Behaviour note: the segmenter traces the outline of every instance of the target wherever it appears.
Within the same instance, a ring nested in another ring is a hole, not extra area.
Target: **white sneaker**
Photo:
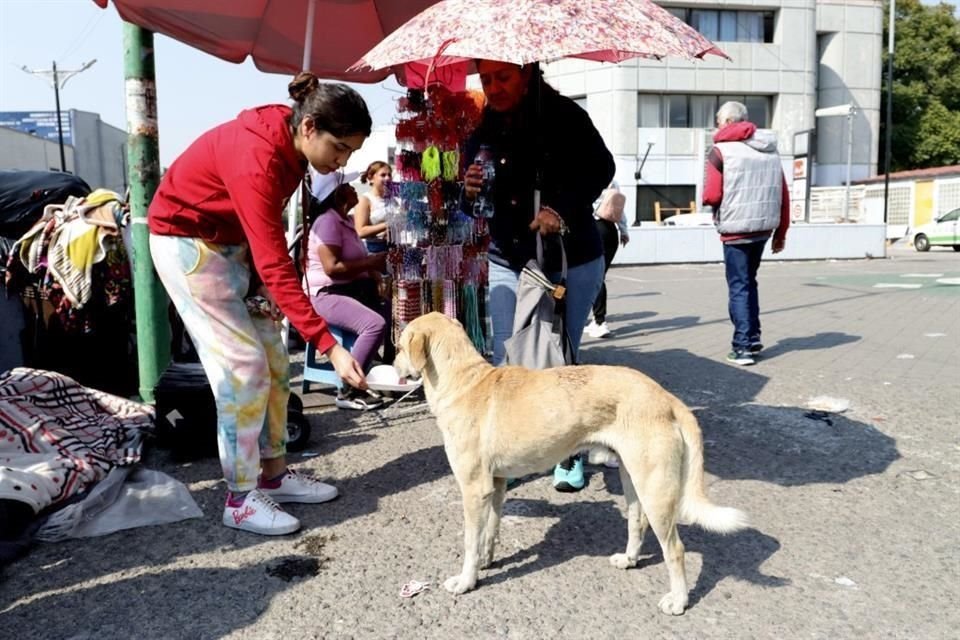
[[[584,328],[584,333],[592,337],[598,337],[597,334],[599,327],[594,320],[591,320],[589,324]]]
[[[260,487],[259,491],[278,503],[322,503],[332,500],[338,496],[338,490],[334,487],[309,476],[299,474],[289,468],[282,478],[279,487],[273,488]]]
[[[619,468],[619,459],[616,453],[605,447],[596,447],[589,450],[587,460],[588,464],[595,465],[603,465],[609,468]]]
[[[610,336],[612,333],[608,326],[606,322],[604,322],[598,325],[594,325],[595,327],[594,332],[590,334],[596,338],[604,338]]]
[[[237,507],[225,506],[222,520],[224,525],[228,527],[263,535],[285,535],[297,531],[301,525],[298,519],[286,512],[272,499],[256,489],[249,492],[241,505]]]

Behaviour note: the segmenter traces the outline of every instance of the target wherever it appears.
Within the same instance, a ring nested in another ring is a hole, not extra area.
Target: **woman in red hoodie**
[[[300,286],[294,265],[287,251],[282,217],[283,207],[306,173],[308,163],[322,175],[339,170],[371,132],[371,118],[361,95],[344,84],[320,83],[312,73],[302,72],[288,86],[294,106],[269,105],[244,111],[238,117],[203,134],[174,162],[164,176],[149,209],[150,246],[156,270],[195,345],[214,393],[217,408],[219,452],[228,491],[223,521],[226,526],[266,535],[282,535],[299,529],[299,521],[279,507],[278,502],[320,503],[337,497],[336,488],[287,469],[285,458],[286,414],[289,391],[289,358],[275,314],[262,315],[248,310],[245,299],[252,294],[265,297],[272,311],[282,312],[306,339],[327,355],[339,375],[353,386],[366,387],[362,370],[351,354],[338,344]],[[251,292],[251,281],[263,283]]]

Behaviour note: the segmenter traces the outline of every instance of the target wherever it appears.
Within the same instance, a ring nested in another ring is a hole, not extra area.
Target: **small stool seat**
[[[303,394],[309,392],[311,383],[316,383],[334,386],[339,390],[345,385],[336,372],[331,362],[318,352],[313,344],[308,343],[306,347],[304,363],[302,389]],[[329,326],[330,332],[341,345],[348,350],[352,348],[357,338],[356,334],[333,326]]]

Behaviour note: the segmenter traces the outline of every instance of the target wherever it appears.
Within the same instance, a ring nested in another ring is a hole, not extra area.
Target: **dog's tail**
[[[684,443],[683,486],[679,518],[682,523],[698,525],[708,530],[719,533],[731,533],[749,527],[746,513],[734,508],[717,506],[711,503],[706,494],[704,472],[703,444],[701,431],[695,416],[683,403],[677,400],[673,409],[674,415],[681,432]]]

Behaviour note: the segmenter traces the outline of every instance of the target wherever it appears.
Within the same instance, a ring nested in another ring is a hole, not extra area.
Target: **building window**
[[[771,119],[770,108],[771,99],[766,96],[745,96],[744,103],[747,108],[750,121],[762,128],[769,128]]]
[[[715,127],[715,115],[720,106],[725,102],[732,101],[743,103],[748,109],[748,119],[760,128],[769,128],[772,115],[772,96],[742,95],[674,94],[650,94],[640,93],[638,103],[638,128],[701,128],[710,129]]]
[[[655,221],[655,203],[659,202],[661,209],[672,209],[679,208],[688,209],[695,200],[696,185],[641,185],[637,187],[636,210],[633,226],[638,226],[645,222]]]
[[[663,127],[662,111],[662,96],[651,94],[640,94],[638,106],[638,126],[648,128],[659,128]]]
[[[715,125],[715,116],[717,109],[717,100],[716,96],[695,95],[691,97],[691,126],[697,128],[713,128]]]
[[[668,120],[667,127],[672,128],[687,128],[690,126],[689,109],[689,96],[685,95],[668,95],[663,97],[666,102],[666,110],[668,114]]]
[[[668,12],[697,30],[712,42],[738,42],[773,43],[775,13],[771,11],[729,10],[698,9],[679,7],[665,7]]]

